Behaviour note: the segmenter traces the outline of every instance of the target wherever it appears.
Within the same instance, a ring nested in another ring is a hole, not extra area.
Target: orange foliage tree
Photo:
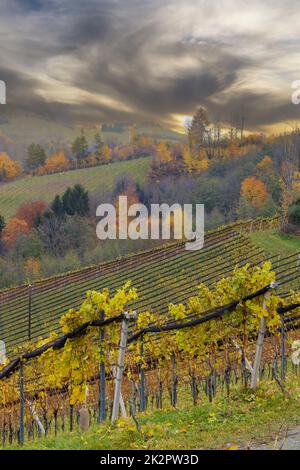
[[[45,202],[41,201],[35,201],[31,202],[26,202],[21,205],[18,210],[16,214],[16,219],[25,221],[30,229],[32,229],[34,225],[36,218],[44,212],[46,208],[46,206]]]
[[[244,179],[241,186],[241,196],[245,198],[252,206],[258,209],[263,205],[267,198],[268,194],[267,189],[265,184],[254,176],[251,176]]]
[[[0,181],[6,181],[11,180],[15,178],[21,174],[22,170],[22,168],[20,162],[19,162],[12,160],[6,152],[1,152],[0,155]]]
[[[30,233],[30,229],[27,224],[24,220],[20,220],[16,218],[12,218],[9,222],[5,227],[4,231],[3,232],[3,240],[9,248],[12,247],[17,238],[21,235],[29,235]]]
[[[45,165],[38,170],[38,174],[43,175],[41,174],[55,173],[53,172],[63,171],[69,168],[69,162],[63,150],[60,150],[46,159]]]

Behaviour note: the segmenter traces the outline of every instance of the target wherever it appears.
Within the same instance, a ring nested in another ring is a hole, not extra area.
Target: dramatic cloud
[[[245,116],[248,128],[260,130],[277,125],[285,126],[287,122],[299,119],[299,108],[291,103],[291,82],[300,78],[298,67],[300,57],[298,34],[300,11],[296,0],[271,0],[247,2],[243,0],[170,0],[76,0],[2,0],[0,6],[0,79],[6,80],[9,104],[15,108],[66,120],[93,122],[104,120],[156,120],[169,125],[175,125],[186,115],[191,115],[199,104],[206,106],[213,118],[227,124],[238,116]]]

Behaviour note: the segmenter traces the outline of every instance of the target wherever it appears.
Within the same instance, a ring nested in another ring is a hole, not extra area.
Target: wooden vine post
[[[253,368],[251,376],[251,386],[250,384],[251,389],[256,390],[259,378],[259,373],[262,355],[263,350],[263,346],[266,328],[266,318],[264,315],[261,319],[256,346],[255,358],[254,361]],[[263,310],[267,310],[267,301],[271,294],[271,290],[277,286],[275,282],[270,284],[270,289],[265,293],[264,297],[263,306]]]
[[[118,360],[115,377],[115,381],[114,398],[111,420],[112,425],[117,421],[119,413],[121,392],[121,384],[123,376],[125,360],[125,354],[127,345],[128,331],[129,322],[135,319],[137,314],[134,311],[131,315],[126,311],[123,316],[121,327],[119,350]]]
[[[140,410],[141,412],[145,411],[146,407],[145,387],[145,371],[143,365],[144,345],[144,338],[142,335],[141,340],[140,353],[141,357],[140,368]]]
[[[284,381],[285,379],[285,326],[284,315],[282,315],[281,318],[281,380]]]
[[[98,423],[106,420],[106,408],[105,377],[105,370],[104,347],[104,334],[105,336],[104,328],[100,328],[100,333],[99,337],[100,343],[100,359],[99,382],[99,396],[98,419]],[[104,322],[104,313],[102,310],[100,313],[100,320]]]
[[[21,358],[21,360],[19,370],[19,399],[20,405],[19,426],[19,441],[20,445],[24,445],[24,392],[24,368],[23,363]]]
[[[176,360],[174,352],[171,357],[171,366],[172,370],[171,385],[171,406],[176,407],[176,384],[177,380],[176,373]]]

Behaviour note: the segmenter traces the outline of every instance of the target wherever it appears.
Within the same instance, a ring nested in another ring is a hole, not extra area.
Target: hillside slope
[[[127,173],[133,175],[137,182],[141,182],[146,176],[148,170],[149,158],[142,158],[135,160],[121,162],[95,167],[58,173],[52,175],[36,176],[31,176],[17,180],[13,182],[0,184],[0,213],[4,216],[6,220],[13,216],[22,203],[37,200],[41,200],[47,202],[51,202],[56,194],[62,194],[68,187],[78,183],[82,184],[90,193],[97,190],[101,193],[112,189],[115,179],[119,176]]]
[[[231,274],[236,266],[242,266],[248,263],[256,265],[267,259],[271,260],[280,280],[283,272],[285,277],[289,274],[292,282],[278,291],[283,294],[290,288],[299,286],[298,261],[298,253],[286,258],[270,257],[254,245],[246,235],[241,234],[239,225],[212,232],[206,235],[204,249],[197,251],[186,251],[183,243],[174,244],[75,272],[38,282],[33,286],[24,286],[4,291],[0,295],[0,326],[1,336],[10,351],[16,346],[21,344],[29,338],[36,339],[58,329],[60,316],[71,308],[79,308],[87,291],[91,289],[100,290],[106,287],[114,292],[130,279],[133,286],[137,288],[139,296],[137,301],[131,306],[139,311],[152,310],[165,314],[169,302],[175,303],[184,302],[197,292],[197,286],[201,283],[211,286],[218,280]]]
[[[300,250],[300,237],[295,235],[282,234],[277,231],[271,230],[266,230],[268,231],[263,231],[252,234],[250,238],[255,244],[263,249],[267,253],[274,255],[278,254],[279,255],[286,256],[291,255],[296,252]]]

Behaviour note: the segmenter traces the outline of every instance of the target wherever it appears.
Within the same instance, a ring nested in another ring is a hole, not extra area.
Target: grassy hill
[[[282,234],[277,231],[271,230],[263,231],[251,234],[251,238],[254,243],[261,248],[267,253],[274,255],[288,256],[300,251],[300,237],[298,236]]]
[[[117,177],[125,173],[129,173],[135,178],[137,182],[141,182],[146,176],[149,163],[149,158],[142,158],[140,159],[123,162],[119,162],[102,166],[59,173],[51,175],[39,176],[29,176],[13,182],[0,184],[0,213],[4,216],[6,220],[13,216],[20,205],[24,202],[38,200],[42,200],[48,203],[52,201],[55,195],[63,193],[66,188],[80,182],[90,193],[96,190],[105,191],[111,190],[114,182]]]

